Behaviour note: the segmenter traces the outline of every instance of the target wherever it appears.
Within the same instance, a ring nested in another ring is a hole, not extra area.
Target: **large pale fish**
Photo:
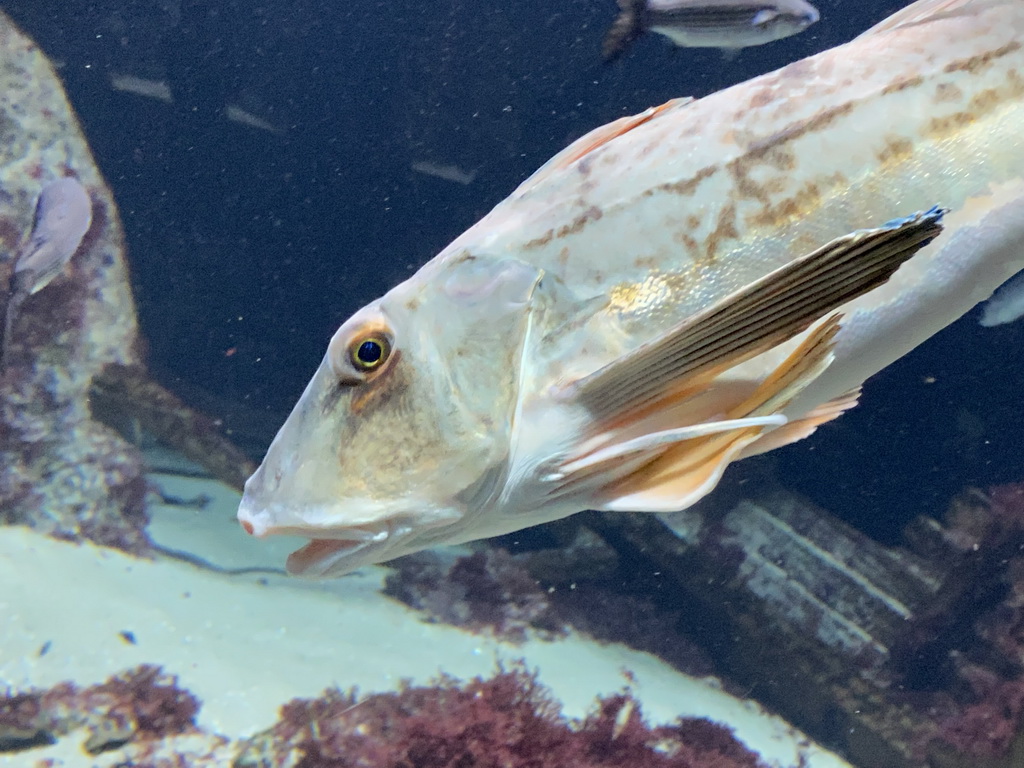
[[[646,29],[661,34],[680,47],[711,47],[731,51],[764,44],[797,34],[819,20],[819,11],[805,0],[618,0],[620,12],[603,40],[602,53],[605,60],[610,61],[623,54]]]
[[[599,128],[559,154],[412,277],[358,312],[338,329],[316,374],[246,487],[238,518],[251,534],[300,533],[313,541],[288,559],[291,572],[333,576],[430,546],[487,537],[589,509],[659,511],[682,510],[712,490],[731,461],[801,439],[854,405],[862,382],[977,305],[1024,265],[1024,3],[1019,0],[921,0],[849,43],[694,102],[677,101]],[[936,204],[945,207],[944,231],[885,280],[888,272],[929,238]]]

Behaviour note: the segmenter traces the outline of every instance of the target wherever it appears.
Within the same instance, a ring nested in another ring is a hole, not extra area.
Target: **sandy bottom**
[[[626,669],[636,677],[631,687],[650,722],[669,722],[682,715],[707,717],[732,727],[737,737],[772,765],[832,768],[849,765],[751,702],[742,701],[720,690],[713,680],[685,676],[651,656],[616,645],[600,645],[578,634],[552,642],[532,640],[518,647],[442,625],[424,623],[416,612],[379,594],[385,570],[377,567],[334,582],[317,583],[271,574],[229,576],[170,559],[143,561],[112,550],[55,541],[20,528],[0,528],[0,685],[18,690],[70,680],[85,686],[140,664],[158,664],[203,701],[198,723],[203,729],[235,740],[273,725],[280,705],[293,697],[314,697],[330,686],[373,692],[394,689],[402,678],[422,683],[442,672],[461,678],[492,674],[497,662],[524,659],[561,702],[568,717],[583,716],[598,695],[623,690]],[[264,566],[278,568],[298,541],[256,541],[244,536],[233,519],[239,496],[213,482],[157,474],[153,478],[165,491],[183,497],[210,495],[213,500],[202,510],[160,505],[154,508],[153,537],[164,546],[183,549],[224,567]],[[87,757],[73,735],[54,746],[0,757],[0,765],[30,766],[49,756],[58,766],[106,765],[105,759]]]

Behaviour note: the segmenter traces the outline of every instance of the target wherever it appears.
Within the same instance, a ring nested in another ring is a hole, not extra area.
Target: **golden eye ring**
[[[351,363],[356,370],[366,373],[373,371],[381,367],[390,358],[391,344],[388,338],[382,335],[375,334],[359,338],[353,341],[349,348],[349,356]]]

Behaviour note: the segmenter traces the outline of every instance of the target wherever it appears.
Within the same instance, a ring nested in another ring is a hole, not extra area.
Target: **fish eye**
[[[389,340],[381,335],[372,335],[355,339],[350,346],[349,354],[352,365],[358,370],[364,372],[372,371],[380,367],[390,356],[391,346]]]

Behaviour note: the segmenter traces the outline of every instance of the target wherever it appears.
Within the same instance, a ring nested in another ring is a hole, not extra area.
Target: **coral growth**
[[[487,630],[502,638],[515,642],[524,640],[530,628],[551,634],[564,632],[563,625],[555,615],[546,593],[526,569],[504,550],[489,548],[458,559],[447,568],[438,554],[426,552],[404,558],[392,564],[399,570],[387,578],[385,593],[427,613],[431,620],[469,628],[476,631]]]
[[[159,667],[141,666],[101,683],[81,690],[68,681],[43,691],[12,693],[0,697],[0,752],[10,752],[50,743],[82,728],[87,732],[83,747],[91,754],[97,754],[130,742],[150,741],[193,730],[200,703],[191,694],[177,687],[175,678],[163,675]]]
[[[571,724],[560,715],[560,707],[529,673],[518,667],[485,680],[477,678],[461,686],[447,678],[429,687],[404,686],[398,693],[376,694],[360,699],[351,693],[330,692],[316,700],[295,700],[283,707],[279,724],[253,739],[234,764],[238,768],[271,765],[305,768],[529,768],[759,768],[758,758],[735,740],[728,729],[706,721],[682,720],[673,725],[650,728],[644,721],[639,703],[625,693],[599,700],[597,710],[581,722]]]

